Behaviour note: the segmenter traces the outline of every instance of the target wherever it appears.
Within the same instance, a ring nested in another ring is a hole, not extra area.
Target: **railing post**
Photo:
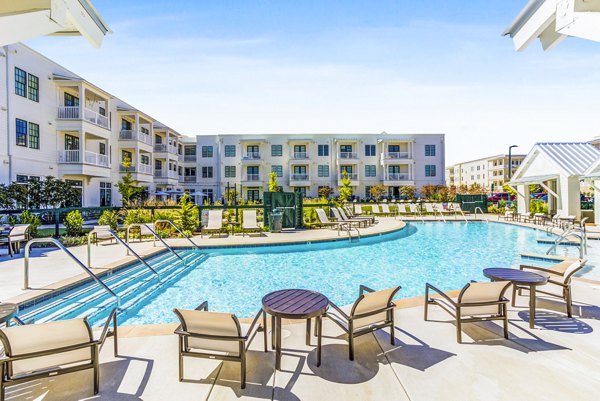
[[[60,214],[59,209],[56,209],[54,213],[55,221],[55,232],[54,237],[58,239],[60,236],[60,226],[59,228],[60,221],[59,223],[60,218]]]

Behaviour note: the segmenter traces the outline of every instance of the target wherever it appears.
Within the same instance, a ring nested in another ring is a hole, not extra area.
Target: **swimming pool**
[[[357,242],[341,241],[309,244],[177,251],[183,256],[197,259],[188,266],[178,266],[163,283],[153,286],[140,286],[141,295],[127,286],[106,281],[119,292],[130,294],[119,317],[121,325],[131,325],[176,322],[172,308],[193,308],[207,299],[210,310],[232,312],[241,317],[253,316],[260,308],[262,296],[272,291],[285,288],[306,288],[321,292],[340,305],[352,303],[357,297],[360,283],[379,290],[401,284],[400,298],[423,295],[425,282],[430,282],[445,290],[462,288],[469,280],[488,280],[480,273],[484,267],[507,267],[522,262],[520,252],[544,253],[549,245],[538,244],[535,239],[546,234],[534,230],[501,223],[427,222],[408,224],[406,228],[397,232],[374,237],[364,238]],[[58,313],[59,307],[53,307],[42,313],[30,313],[37,321],[88,315],[93,323],[100,323],[105,315],[99,302],[109,303],[105,296],[97,300],[91,298],[85,299],[72,293],[65,296],[64,313]],[[167,253],[148,260],[150,264],[165,272],[170,271],[176,263]],[[65,306],[73,303],[84,304],[86,308],[69,309]],[[140,282],[153,280],[146,276],[141,276]],[[85,313],[91,309],[97,313]],[[545,264],[537,261],[532,264]]]

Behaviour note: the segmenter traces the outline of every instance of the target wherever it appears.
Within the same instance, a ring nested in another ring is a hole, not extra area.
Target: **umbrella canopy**
[[[207,194],[202,192],[191,192],[187,194],[190,196],[207,196]]]
[[[152,195],[159,196],[164,196],[168,195],[168,193],[160,191],[157,192]]]
[[[165,192],[168,194],[177,194],[182,193],[182,191],[178,189],[170,189]]]

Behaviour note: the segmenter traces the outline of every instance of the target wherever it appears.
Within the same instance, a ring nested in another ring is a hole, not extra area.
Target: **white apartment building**
[[[337,195],[344,172],[348,173],[355,195],[364,198],[370,196],[370,188],[377,184],[384,184],[392,197],[399,198],[401,186],[416,186],[418,190],[424,184],[444,184],[444,134],[391,134],[293,134],[247,135],[200,135],[195,138],[183,138],[184,154],[183,158],[184,174],[183,180],[185,188],[206,194],[208,198],[220,198],[228,186],[234,188],[244,199],[259,199],[263,191],[268,189],[270,171],[276,171],[278,184],[284,191],[298,191],[309,197],[317,197],[319,187],[331,187]]]
[[[456,164],[446,168],[445,177],[447,185],[458,187],[462,185],[470,186],[474,184],[478,184],[486,189],[490,192],[502,192],[503,185],[508,182],[509,158],[507,154],[501,154]],[[526,155],[511,155],[512,173],[519,167]]]
[[[67,180],[81,191],[81,206],[104,206],[121,204],[115,186],[124,172],[120,162],[126,157],[132,161],[133,178],[151,193],[158,189],[182,188],[179,184],[180,166],[178,151],[181,135],[175,131],[24,45],[14,43],[0,48],[0,144],[0,183],[21,182],[50,175]]]

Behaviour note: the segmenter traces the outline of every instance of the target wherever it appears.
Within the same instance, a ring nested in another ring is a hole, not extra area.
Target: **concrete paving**
[[[357,338],[355,361],[348,361],[347,344],[341,330],[327,320],[324,325],[322,365],[316,368],[316,338],[312,338],[312,347],[305,344],[305,327],[303,322],[292,322],[283,327],[283,344],[282,371],[274,370],[274,351],[262,352],[262,336],[257,336],[252,344],[248,362],[248,384],[245,390],[240,389],[240,371],[238,363],[186,358],[185,363],[185,382],[179,383],[177,371],[177,340],[175,335],[147,335],[133,338],[125,329],[120,340],[120,357],[113,358],[111,343],[101,353],[101,386],[99,395],[93,398],[91,372],[81,372],[36,381],[9,388],[6,395],[8,400],[80,400],[85,399],[126,400],[324,400],[408,400],[417,401],[446,400],[565,400],[590,401],[598,399],[600,356],[600,307],[600,284],[576,280],[574,290],[576,304],[574,318],[566,318],[561,301],[538,298],[538,315],[536,329],[529,329],[526,308],[510,307],[510,339],[503,339],[500,325],[490,322],[464,325],[463,344],[456,344],[455,327],[449,315],[434,305],[430,309],[430,321],[423,321],[423,306],[401,307],[397,309],[395,345],[390,344],[389,332],[383,330]],[[519,297],[516,305],[527,305],[528,297]],[[401,301],[400,306],[418,303],[419,299]]]

